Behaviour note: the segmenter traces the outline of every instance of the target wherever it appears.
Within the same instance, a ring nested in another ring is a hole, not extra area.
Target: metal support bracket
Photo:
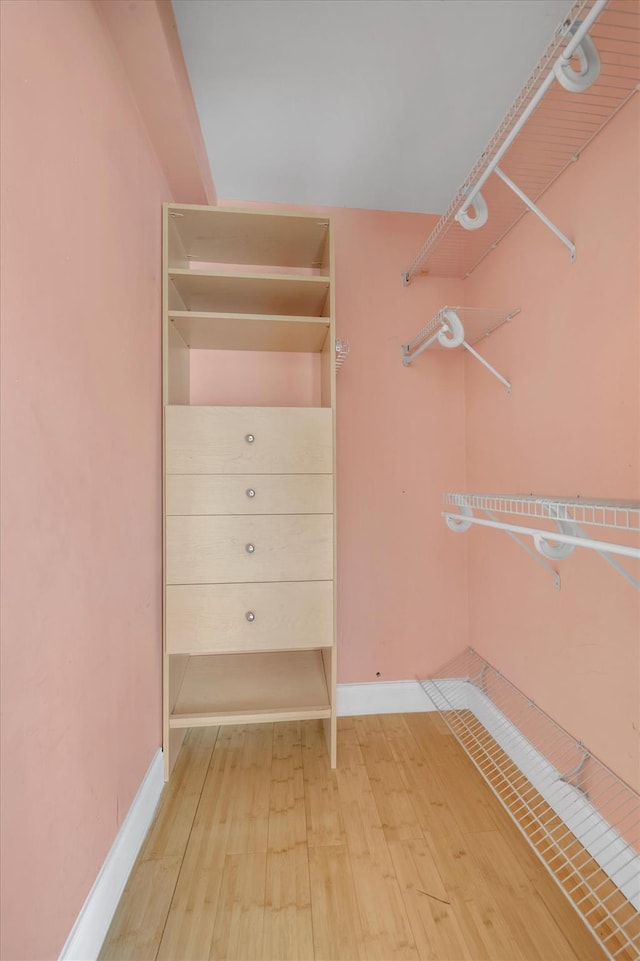
[[[578,763],[570,770],[565,774],[560,776],[560,780],[571,785],[580,791],[588,798],[589,796],[587,790],[583,785],[584,767],[590,757],[590,753],[586,750],[581,742],[577,742],[575,746],[582,752],[582,756]]]
[[[470,353],[494,376],[506,387],[508,396],[511,396],[512,390],[512,384],[505,378],[483,357],[468,344],[465,339],[461,345]]]
[[[522,201],[569,249],[571,263],[575,263],[576,259],[576,246],[540,209],[498,166],[495,166],[494,172]]]
[[[451,308],[446,308],[435,319],[436,323],[434,331],[418,348],[411,353],[408,344],[402,344],[403,365],[408,366],[423,352],[437,341],[441,347],[448,349],[462,347],[478,360],[484,367],[506,387],[509,397],[512,389],[511,383],[504,377],[465,340],[465,333],[464,326],[457,312]]]
[[[542,567],[552,575],[555,589],[559,591],[561,588],[561,579],[560,575],[537,551],[533,549],[522,539],[512,531],[506,529],[505,533]],[[491,521],[498,522],[496,517],[491,511],[484,511],[484,513]]]
[[[595,549],[595,552],[634,587],[640,591],[640,582],[623,566],[613,557],[608,553],[604,551]],[[570,522],[574,534],[579,537],[586,538],[589,537],[584,530],[572,520]],[[548,510],[549,516],[559,522],[558,512],[553,510],[550,504]]]
[[[402,284],[404,287],[409,286],[410,282],[410,273],[408,272],[403,272],[402,274],[401,272]]]

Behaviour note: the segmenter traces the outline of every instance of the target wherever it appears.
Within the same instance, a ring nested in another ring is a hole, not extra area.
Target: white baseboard
[[[164,774],[162,750],[158,749],[149,767],[107,856],[89,893],[59,957],[59,961],[96,961],[132,868],[151,823],[162,791]]]
[[[372,714],[403,713],[411,713],[435,710],[435,706],[417,680],[407,680],[403,681],[337,684],[337,716],[352,716]]]

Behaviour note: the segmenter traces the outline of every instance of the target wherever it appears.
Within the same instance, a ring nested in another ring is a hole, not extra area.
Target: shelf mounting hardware
[[[472,339],[476,340],[489,334],[503,323],[509,321],[519,313],[519,309],[509,311],[480,308],[445,307],[419,333],[411,342],[402,345],[403,366],[408,366],[424,351],[431,347],[441,347],[447,349],[463,348],[474,357],[495,377],[505,386],[508,396],[512,392],[511,383],[490,364],[468,341],[461,315],[469,317],[475,328],[475,335]],[[488,322],[490,329],[485,329]],[[481,325],[478,329],[478,320]]]
[[[444,511],[442,515],[450,529],[455,532],[466,532],[473,524],[502,530],[509,535],[539,563],[553,573],[556,590],[560,588],[559,574],[542,559],[557,560],[568,557],[576,547],[591,549],[599,555],[634,587],[640,590],[640,582],[615,559],[616,555],[640,560],[640,548],[629,544],[601,540],[587,535],[578,524],[576,518],[592,526],[640,534],[640,502],[606,501],[586,501],[581,498],[559,500],[552,498],[518,495],[446,494],[445,504],[456,506],[459,513]],[[522,524],[516,524],[496,518],[494,513],[513,514],[527,518],[532,517],[556,522],[557,532]],[[531,536],[536,551],[532,550],[518,535]],[[483,511],[484,517],[474,516],[474,510]]]
[[[562,241],[570,249],[570,259],[572,263],[576,261],[576,249],[574,244],[548,219],[536,205],[499,167],[500,160],[508,150],[518,134],[556,79],[567,89],[577,93],[587,89],[599,77],[600,63],[596,48],[588,34],[588,30],[606,5],[609,0],[598,0],[583,21],[573,23],[571,29],[573,36],[563,53],[558,58],[553,69],[547,75],[512,129],[487,165],[483,173],[471,188],[455,216],[458,223],[466,229],[476,229],[485,225],[489,214],[488,207],[480,191],[492,173],[496,174]],[[579,74],[571,68],[571,61],[574,56],[578,56],[582,69]],[[474,209],[475,215],[472,219],[468,214],[469,207]]]
[[[571,260],[576,260],[573,243],[538,209],[543,195],[638,91],[640,32],[634,22],[638,18],[622,11],[620,0],[575,0],[526,82],[461,186],[402,276],[405,286],[417,275],[467,278],[503,239],[529,209],[569,248]]]

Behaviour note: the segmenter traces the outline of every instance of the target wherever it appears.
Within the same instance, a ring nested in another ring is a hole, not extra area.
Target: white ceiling
[[[436,213],[444,211],[541,55],[559,22],[571,7],[571,0],[173,0],[173,6],[218,196],[227,199],[326,205]]]

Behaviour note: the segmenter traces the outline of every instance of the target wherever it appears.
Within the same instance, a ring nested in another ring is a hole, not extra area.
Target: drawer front
[[[239,582],[333,580],[333,515],[263,515],[259,516],[175,516],[166,518],[166,584],[235,583]]]
[[[332,473],[333,466],[332,410],[325,408],[201,407],[186,406],[168,406],[165,410],[165,450],[166,470],[167,474],[304,473]]]
[[[329,580],[293,583],[281,583],[182,585],[168,586],[166,592],[166,632],[168,653],[202,654],[206,653],[264,651],[330,647],[333,640],[333,584]]]
[[[197,474],[179,475],[167,475],[166,482],[166,515],[171,515],[331,513],[333,509],[333,476],[329,474],[239,474],[225,475]]]

